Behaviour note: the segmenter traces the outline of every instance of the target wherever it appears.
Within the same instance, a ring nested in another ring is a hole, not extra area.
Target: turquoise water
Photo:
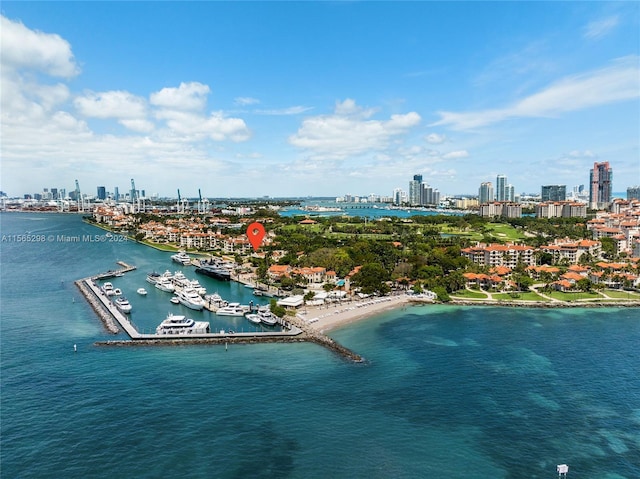
[[[640,310],[632,309],[542,310],[421,306],[390,312],[331,333],[335,338],[367,359],[367,364],[350,364],[315,344],[236,345],[228,348],[211,346],[111,348],[94,346],[95,341],[112,338],[74,287],[73,280],[113,268],[117,259],[139,266],[137,271],[115,280],[133,302],[135,323],[154,327],[172,307],[165,292],[138,298],[134,291],[145,284],[146,271],[176,269],[165,254],[130,242],[20,243],[4,240],[0,246],[1,474],[3,478],[50,478],[54,477],[217,478],[554,478],[556,464],[569,463],[571,478],[640,478],[640,357]],[[0,234],[90,235],[103,233],[72,215],[0,214]],[[206,288],[242,302],[253,298],[246,287],[212,281]],[[191,268],[184,268],[188,277],[196,277]]]

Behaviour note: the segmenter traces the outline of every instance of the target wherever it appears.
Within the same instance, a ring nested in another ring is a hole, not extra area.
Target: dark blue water
[[[354,365],[313,344],[275,344],[222,347],[209,346],[112,348],[94,346],[95,341],[111,338],[72,284],[75,279],[114,268],[117,259],[136,265],[140,269],[114,281],[133,301],[135,322],[153,327],[173,308],[164,292],[154,296],[143,277],[152,270],[176,269],[165,254],[134,243],[19,243],[6,240],[0,244],[1,470],[2,478],[92,477],[181,478],[431,478],[554,478],[556,464],[568,463],[571,478],[640,478],[640,310],[631,309],[542,310],[424,306],[390,312],[334,332],[333,337],[367,358],[367,365]],[[102,234],[73,215],[1,214],[0,234],[40,233],[57,235]],[[212,281],[206,288],[242,302],[253,298],[246,287]],[[144,299],[134,293],[142,285],[151,293]],[[196,277],[191,268],[183,268],[188,277]]]

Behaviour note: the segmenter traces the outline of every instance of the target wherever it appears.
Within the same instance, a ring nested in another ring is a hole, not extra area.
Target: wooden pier
[[[280,324],[287,330],[279,331],[231,333],[223,331],[213,333],[191,334],[141,334],[130,321],[127,315],[120,311],[96,283],[96,279],[105,279],[112,276],[107,276],[103,274],[82,279],[75,282],[80,291],[102,321],[108,331],[113,334],[120,333],[120,328],[129,336],[130,340],[105,341],[96,343],[97,345],[110,346],[155,345],[214,344],[240,344],[284,342],[312,342],[328,348],[344,358],[356,362],[364,362],[363,358],[312,327],[307,323],[296,317],[281,318]],[[118,271],[122,273],[136,269],[135,267],[119,262],[125,269]]]

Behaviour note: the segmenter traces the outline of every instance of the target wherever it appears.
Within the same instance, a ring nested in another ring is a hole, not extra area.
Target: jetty
[[[106,294],[97,284],[96,280],[114,277],[119,273],[135,270],[135,267],[119,262],[124,269],[100,274],[75,281],[76,285],[103,323],[108,332],[116,335],[122,330],[129,336],[130,340],[114,340],[97,342],[96,344],[102,346],[169,345],[202,344],[221,344],[286,343],[312,342],[327,348],[344,358],[354,362],[364,362],[363,358],[298,318],[290,316],[280,319],[279,323],[283,327],[282,331],[229,332],[223,330],[211,333],[169,334],[141,334],[125,314],[117,308]],[[113,273],[113,277],[104,275]]]

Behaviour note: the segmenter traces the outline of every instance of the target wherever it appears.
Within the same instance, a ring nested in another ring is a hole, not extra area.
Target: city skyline
[[[611,190],[619,192],[640,183],[639,104],[640,6],[630,3],[339,2],[279,3],[64,3],[4,2],[1,21],[2,55],[1,190],[12,196],[41,191],[43,187],[72,191],[75,178],[94,195],[96,186],[126,191],[131,177],[151,195],[196,197],[242,197],[340,196],[347,192],[391,195],[417,173],[444,195],[477,194],[479,185],[505,175],[518,192],[538,193],[544,184],[589,185],[589,172],[595,163],[609,162],[615,171]]]

